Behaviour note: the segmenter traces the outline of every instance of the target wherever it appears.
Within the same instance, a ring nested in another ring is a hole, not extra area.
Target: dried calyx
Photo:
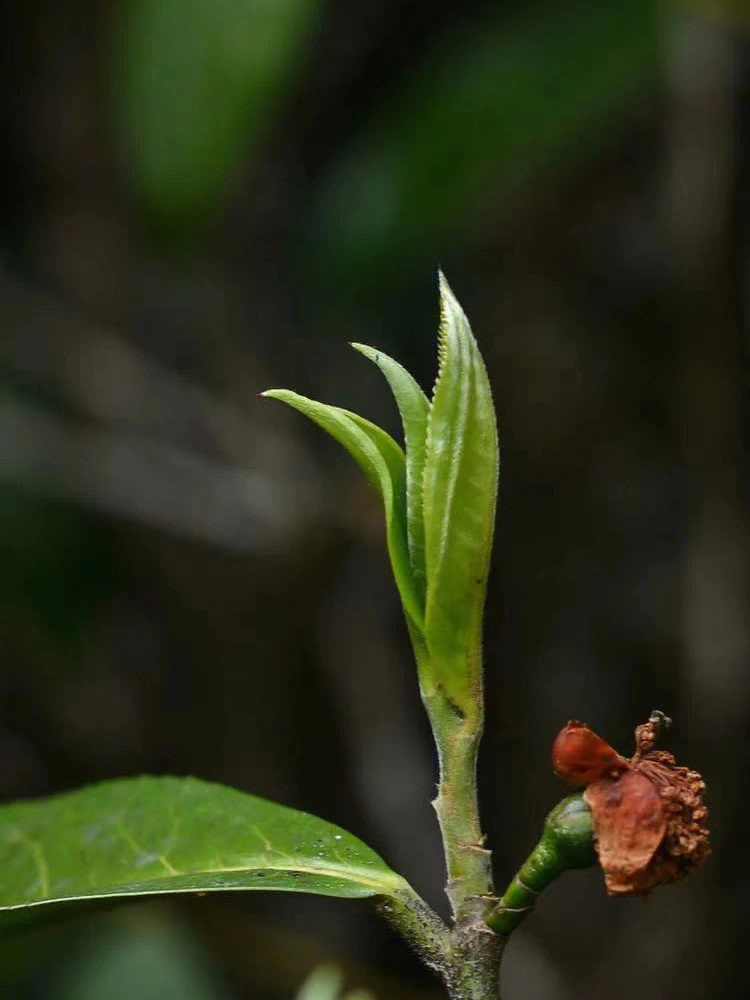
[[[670,722],[661,712],[654,712],[646,723],[636,728],[636,752],[629,761],[621,757],[604,741],[583,724],[573,721],[559,734],[553,746],[553,767],[561,778],[579,787],[585,783],[584,799],[593,813],[596,850],[608,892],[620,895],[644,893],[658,885],[678,879],[702,863],[710,854],[706,824],[707,810],[703,802],[704,782],[697,772],[678,766],[672,753],[654,750],[660,731]]]

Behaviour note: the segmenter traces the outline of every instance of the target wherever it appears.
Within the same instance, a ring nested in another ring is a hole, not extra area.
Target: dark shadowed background
[[[435,765],[374,497],[349,458],[300,417],[255,394],[276,385],[357,410],[398,434],[397,417],[379,373],[346,346],[356,340],[386,349],[429,387],[434,377],[438,263],[471,318],[494,388],[504,458],[486,630],[487,730],[481,759],[482,805],[500,882],[510,876],[537,839],[542,818],[564,792],[549,770],[549,743],[568,718],[581,718],[629,754],[633,727],[657,707],[675,719],[666,745],[707,777],[715,854],[703,872],[646,900],[609,900],[596,871],[561,878],[509,943],[503,974],[506,1000],[735,1000],[750,996],[750,955],[742,940],[750,899],[746,854],[750,695],[748,380],[750,321],[750,8],[745,0],[522,0],[427,3],[420,0],[8,0],[0,15],[0,657],[0,797],[34,796],[121,774],[176,773],[223,781],[336,821],[362,837],[444,911],[439,841],[430,805]],[[289,1000],[312,967],[331,958],[380,1000],[430,1000],[439,987],[365,903],[250,893],[134,905],[0,944],[0,994],[9,1000]]]

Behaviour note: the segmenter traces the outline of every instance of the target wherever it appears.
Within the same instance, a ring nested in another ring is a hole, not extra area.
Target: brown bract
[[[597,854],[604,873],[607,890],[613,894],[639,892],[650,888],[649,871],[651,862],[664,838],[667,825],[666,811],[658,792],[649,779],[633,769],[616,780],[602,779],[589,785],[583,795],[594,816]]]
[[[661,721],[654,713],[648,723],[636,729],[636,752],[630,762],[628,770],[616,777],[603,777],[587,786],[583,796],[593,813],[597,852],[609,893],[622,895],[644,893],[658,885],[680,878],[703,862],[710,855],[709,836],[705,823],[707,811],[702,798],[706,786],[698,773],[677,765],[672,753],[650,750],[656,741]]]

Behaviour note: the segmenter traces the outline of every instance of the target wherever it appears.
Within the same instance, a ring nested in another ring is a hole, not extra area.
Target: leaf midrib
[[[192,871],[179,871],[174,875],[154,876],[152,882],[165,882],[164,888],[133,888],[121,889],[114,885],[95,891],[73,895],[53,895],[38,899],[11,904],[0,904],[0,913],[57,903],[82,902],[103,897],[134,897],[182,893],[263,890],[263,885],[212,886],[212,885],[169,888],[165,884],[173,879],[244,873],[249,874],[261,872],[265,875],[282,874],[294,874],[330,877],[358,886],[372,889],[374,895],[390,895],[401,889],[409,889],[407,882],[393,872],[393,879],[384,874],[383,879],[376,879],[367,870],[349,866],[345,868],[313,865],[296,865],[252,866],[242,865],[208,868]],[[269,885],[268,891],[283,891]]]

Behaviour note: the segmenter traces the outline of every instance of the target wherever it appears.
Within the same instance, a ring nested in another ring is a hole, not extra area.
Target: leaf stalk
[[[580,793],[562,800],[547,816],[541,839],[514,877],[500,900],[485,912],[485,921],[496,933],[505,937],[511,933],[533,909],[539,894],[556,878],[566,870],[590,867],[596,863],[592,814]]]

